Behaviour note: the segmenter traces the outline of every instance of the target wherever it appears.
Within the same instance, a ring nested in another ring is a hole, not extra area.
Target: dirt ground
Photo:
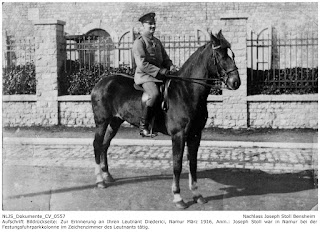
[[[4,175],[3,186],[4,194],[3,206],[4,210],[61,211],[90,211],[123,210],[177,210],[173,204],[171,190],[172,175],[170,170],[127,169],[114,171],[115,182],[105,189],[96,189],[94,183],[93,170],[81,168],[51,167],[9,166],[5,166],[3,170]],[[191,193],[188,189],[188,174],[183,172],[181,182],[181,192],[189,206],[188,210],[223,211],[247,211],[252,210],[256,211],[265,210],[279,211],[292,210],[300,211],[311,210],[317,203],[317,191],[307,172],[292,174],[268,174],[263,172],[255,173],[242,169],[217,169],[199,171],[199,186],[202,193],[208,200],[208,204],[202,205],[193,203]]]
[[[3,210],[35,210],[73,211],[142,210],[173,211],[177,210],[173,204],[171,191],[172,173],[171,168],[163,169],[139,169],[129,166],[124,169],[112,169],[112,173],[116,181],[103,190],[95,188],[94,168],[77,168],[77,162],[82,164],[81,158],[75,157],[74,167],[53,166],[51,163],[46,166],[37,166],[17,164],[8,164],[3,167]],[[271,174],[258,170],[234,168],[218,168],[214,167],[199,171],[198,176],[199,189],[209,202],[205,205],[193,204],[192,195],[188,188],[188,173],[183,171],[181,179],[181,191],[190,211],[258,211],[262,210],[277,211],[297,210],[304,211],[313,209],[318,203],[317,187],[314,182],[312,172],[305,170],[298,173],[279,173]],[[315,143],[318,139],[317,130],[306,129],[282,130],[260,129],[239,130],[207,129],[203,133],[203,140],[226,141],[242,141]],[[57,126],[55,127],[37,127],[3,128],[2,137],[61,138],[94,138],[94,128],[72,128]],[[128,128],[122,127],[116,138],[136,139],[140,137],[136,128]],[[160,135],[154,139],[170,139],[170,136]],[[64,159],[63,155],[56,154],[56,160]],[[50,148],[46,148],[47,154]]]
[[[213,128],[203,129],[202,140],[219,141],[242,141],[265,142],[276,142],[309,143],[318,143],[318,130],[314,129],[292,129],[288,130],[282,129],[240,129],[236,130],[230,129]],[[72,127],[58,126],[51,127],[7,127],[3,128],[2,137],[10,137],[53,138],[93,138],[95,129],[93,128]],[[138,129],[133,127],[121,127],[115,138],[136,139],[140,139]],[[163,140],[165,139],[170,140],[170,136],[160,134],[153,139],[158,140]]]

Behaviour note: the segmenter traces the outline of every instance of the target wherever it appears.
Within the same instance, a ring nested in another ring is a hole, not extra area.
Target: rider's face
[[[152,22],[144,22],[143,24],[143,28],[144,32],[151,34],[152,34],[154,33],[156,28],[156,24],[155,21],[150,21]]]

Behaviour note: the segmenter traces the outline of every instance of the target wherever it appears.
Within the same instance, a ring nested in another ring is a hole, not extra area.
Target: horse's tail
[[[108,95],[110,88],[111,83],[112,85],[112,80],[111,76],[109,77],[103,77],[95,86],[92,90],[91,95],[91,101],[94,118],[96,125],[100,124],[107,120],[107,119],[111,117],[110,105],[106,99]]]

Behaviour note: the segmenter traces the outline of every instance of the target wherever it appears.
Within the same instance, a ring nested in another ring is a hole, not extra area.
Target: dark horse
[[[167,96],[169,109],[165,112],[159,108],[154,123],[154,131],[163,133],[171,136],[172,140],[173,170],[173,179],[172,190],[174,197],[173,201],[178,208],[187,208],[187,204],[183,200],[180,195],[180,188],[179,183],[182,169],[182,165],[185,143],[187,146],[187,155],[189,163],[189,187],[192,192],[194,197],[194,201],[202,204],[207,202],[201,195],[197,188],[197,154],[201,138],[201,134],[206,122],[208,116],[207,105],[207,100],[210,90],[210,85],[214,78],[222,80],[228,89],[235,90],[239,88],[240,84],[240,77],[233,57],[228,56],[228,49],[230,49],[230,44],[224,37],[220,31],[216,36],[211,34],[211,41],[205,45],[198,48],[185,63],[176,75],[176,79],[172,79],[169,87]],[[97,186],[101,188],[105,188],[108,182],[113,182],[114,180],[108,170],[107,153],[108,148],[112,139],[116,134],[121,124],[126,121],[135,126],[139,126],[139,118],[141,115],[142,107],[141,100],[142,92],[135,89],[133,79],[119,74],[115,74],[101,79],[94,88],[91,95],[92,104],[96,129],[95,138],[93,143],[95,156],[96,166],[95,174],[97,178]]]

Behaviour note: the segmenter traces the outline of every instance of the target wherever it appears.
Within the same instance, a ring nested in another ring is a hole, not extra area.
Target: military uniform
[[[136,69],[134,78],[136,85],[140,85],[146,82],[163,82],[156,78],[161,68],[170,69],[170,66],[172,66],[172,62],[166,52],[162,44],[159,39],[155,38],[156,37],[151,38],[146,35],[140,35],[135,41],[133,45],[133,53],[136,65]]]
[[[153,136],[150,132],[149,128],[150,122],[155,113],[153,107],[159,96],[159,89],[156,83],[161,83],[164,76],[169,72],[172,62],[168,56],[160,40],[153,36],[155,29],[155,13],[149,13],[139,18],[139,21],[143,24],[144,28],[142,35],[137,38],[134,43],[132,48],[134,60],[136,64],[136,69],[134,79],[135,83],[142,86],[147,97],[145,101],[142,102],[142,115],[140,119],[140,136],[147,137]]]

